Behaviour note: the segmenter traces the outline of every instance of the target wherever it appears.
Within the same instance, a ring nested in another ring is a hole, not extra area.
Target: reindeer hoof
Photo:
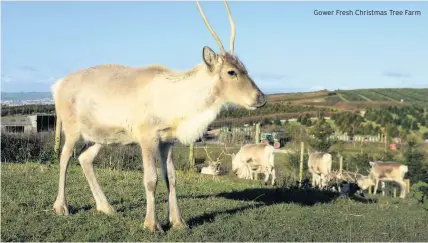
[[[104,206],[97,207],[97,211],[104,213],[107,215],[115,215],[116,213],[115,209],[110,205],[102,205]]]
[[[185,229],[189,229],[189,226],[185,223],[183,219],[178,220],[180,221],[173,222],[171,221],[170,223],[173,229],[178,229],[176,230]]]
[[[145,220],[144,224],[144,228],[147,229],[153,233],[157,232],[161,233],[165,233],[165,232],[162,228],[157,220],[156,221],[150,220]]]
[[[64,202],[55,202],[53,208],[55,211],[57,215],[69,215],[69,212],[67,204]]]

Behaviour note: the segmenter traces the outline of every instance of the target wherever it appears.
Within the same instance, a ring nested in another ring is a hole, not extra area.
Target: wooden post
[[[393,193],[394,195],[393,194],[394,198],[396,198],[397,190],[397,188],[395,186],[394,189]]]
[[[343,168],[343,157],[344,156],[340,155],[339,165],[339,169],[340,173],[342,172]]]
[[[382,196],[385,196],[385,183],[384,182],[380,182],[382,183]]]
[[[410,185],[410,179],[405,179],[406,185],[407,193],[410,193],[410,188],[411,190]]]
[[[61,121],[58,115],[56,117],[55,135],[54,153],[54,158],[55,160],[60,158],[60,153],[61,135]]]
[[[372,192],[372,186],[370,185],[368,189],[368,192],[371,196]]]
[[[305,142],[301,141],[301,149],[300,160],[299,177],[299,186],[303,185],[302,184],[303,174],[303,168],[304,152],[304,143]]]
[[[189,170],[195,169],[194,168],[194,143],[191,143],[189,147]]]
[[[384,150],[386,156],[388,144],[388,134],[386,126],[385,129],[385,149]]]
[[[260,127],[260,123],[257,123],[256,126],[255,138],[255,142],[256,144],[260,143],[260,134],[261,136]]]

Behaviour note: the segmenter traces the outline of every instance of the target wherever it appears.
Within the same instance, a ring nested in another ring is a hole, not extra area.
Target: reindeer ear
[[[373,166],[375,163],[376,162],[369,161],[370,166]]]
[[[217,64],[217,60],[218,56],[210,47],[206,46],[203,49],[203,59],[206,65],[210,68]]]

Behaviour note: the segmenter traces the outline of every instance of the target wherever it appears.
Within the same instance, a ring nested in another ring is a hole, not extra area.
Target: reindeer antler
[[[224,155],[224,151],[222,151],[218,157],[217,156],[216,162],[219,162],[220,158],[222,155],[223,153]]]
[[[224,150],[222,147],[222,150],[224,154],[232,157],[233,156],[232,152],[231,154],[227,148],[226,143],[224,145]],[[225,149],[226,151],[227,152],[224,151]]]
[[[224,2],[228,12],[228,15],[231,27],[231,31],[230,48],[230,52],[233,56],[234,52],[234,42],[236,34],[236,29],[235,24],[232,17],[229,7],[226,1],[227,0],[224,0]]]
[[[204,149],[205,151],[208,159],[213,162],[212,158],[211,158],[207,149],[207,147],[205,144]]]
[[[357,165],[356,166],[356,171],[354,173],[354,181],[357,181],[358,179],[358,177],[359,173],[358,175],[359,169]]]
[[[220,49],[223,54],[225,53],[225,49],[224,49],[223,45],[218,36],[212,28],[207,19],[199,3],[199,1],[196,1],[196,3],[198,7],[200,13],[207,27],[215,39],[218,44]],[[230,16],[229,18],[231,18]]]
[[[213,160],[210,156],[209,154],[212,152],[208,152],[207,147],[205,144],[204,149],[205,151],[208,159],[212,162],[210,163],[221,163],[219,162],[220,158],[224,152],[222,151],[219,156],[218,156],[216,160]]]

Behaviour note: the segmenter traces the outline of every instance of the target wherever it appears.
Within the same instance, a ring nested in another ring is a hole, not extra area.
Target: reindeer
[[[220,164],[221,166],[220,158],[223,154],[224,152],[223,150],[217,158],[218,159],[214,160],[211,158],[207,149],[207,146],[204,146],[204,149],[206,153],[207,157],[208,161],[209,159],[209,164],[207,167],[203,167],[201,170],[201,174],[204,174],[216,176],[219,175],[220,171]]]
[[[357,181],[364,178],[366,176],[362,176],[364,175],[358,173],[359,171],[359,169],[357,165],[356,167],[356,171],[354,172],[343,170],[342,169],[338,171],[331,171],[328,177],[327,181],[332,182],[330,181],[334,181],[334,184],[338,185],[342,184],[344,182],[353,184],[357,184]],[[339,185],[338,190],[339,192],[341,191],[341,187]]]
[[[176,192],[176,175],[173,163],[173,146],[176,140],[186,145],[198,139],[217,116],[225,104],[229,103],[242,106],[249,110],[254,110],[266,104],[266,97],[249,75],[244,65],[234,53],[235,25],[228,5],[225,1],[231,27],[230,52],[226,52],[220,40],[208,22],[198,1],[195,2],[207,27],[219,45],[221,53],[217,54],[210,48],[206,46],[202,49],[202,62],[189,70],[181,72],[172,70],[165,66],[155,65],[144,67],[134,67],[112,64],[94,66],[76,71],[59,80],[51,87],[58,119],[62,122],[65,139],[60,158],[59,184],[57,197],[53,207],[58,215],[68,215],[69,211],[66,198],[66,177],[69,160],[76,142],[81,138],[86,142],[78,158],[96,203],[96,210],[109,215],[116,213],[108,201],[96,178],[93,167],[93,161],[102,146],[109,144],[138,144],[142,152],[146,201],[146,211],[144,227],[152,232],[158,231],[164,232],[159,223],[156,211],[155,196],[158,178],[155,161],[155,157],[159,151],[163,178],[166,182],[168,193],[168,219],[173,228],[188,228],[182,217],[177,201]]]
[[[308,152],[309,156],[308,163],[308,167],[309,171],[312,175],[312,186],[315,187],[317,186],[321,188],[325,188],[327,186],[327,182],[331,177],[332,158],[331,154],[323,152],[319,152],[309,153],[309,150]]]
[[[246,144],[241,147],[237,154],[233,156],[232,163],[232,171],[240,178],[253,180],[254,178],[253,173],[265,173],[264,183],[265,181],[265,185],[269,179],[269,176],[272,176],[272,180],[271,184],[274,185],[275,184],[276,176],[274,164],[274,147],[270,145],[264,144]]]
[[[374,191],[374,195],[376,195],[378,187],[379,182],[382,182],[382,187],[384,187],[384,182],[390,181],[394,181],[400,185],[400,198],[404,199],[406,196],[406,184],[404,180],[404,176],[408,171],[408,166],[395,162],[384,162],[380,161],[374,162],[370,161],[369,163],[371,167],[369,171],[369,175],[361,178],[357,180],[358,186],[364,190],[371,186],[375,185]]]

